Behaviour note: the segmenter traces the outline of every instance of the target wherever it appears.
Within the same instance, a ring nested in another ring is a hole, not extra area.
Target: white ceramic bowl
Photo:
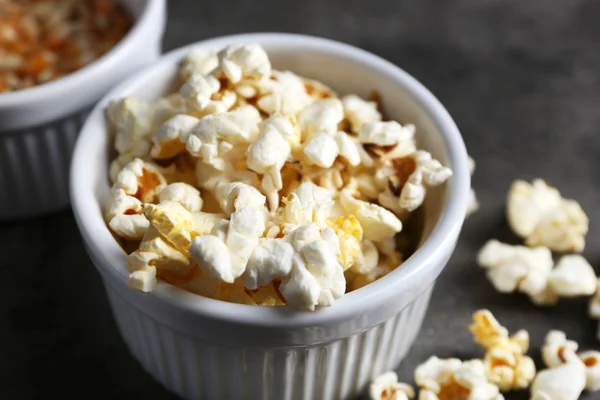
[[[157,63],[118,86],[98,104],[85,124],[75,150],[70,186],[73,209],[89,255],[103,279],[117,324],[132,353],[146,370],[173,392],[188,399],[344,399],[358,394],[373,376],[397,366],[415,339],[425,314],[434,282],[451,255],[465,216],[470,184],[466,151],[460,133],[448,113],[430,92],[404,71],[377,56],[347,45],[319,38],[286,34],[244,34],[205,41],[168,53]],[[392,118],[416,124],[420,144],[453,169],[454,175],[446,185],[430,192],[425,205],[426,219],[421,246],[402,266],[383,278],[359,290],[346,295],[331,307],[311,312],[301,312],[288,308],[273,308],[233,304],[201,297],[165,283],[159,283],[153,292],[145,294],[127,288],[126,255],[113,238],[102,218],[102,209],[109,195],[107,154],[110,146],[103,110],[109,100],[132,94],[148,100],[164,94],[174,78],[178,61],[193,47],[219,49],[228,44],[258,42],[266,49],[275,68],[286,69],[320,80],[342,93],[356,93],[367,96],[374,89],[380,93],[386,110]]]
[[[76,137],[91,107],[116,84],[129,75],[159,58],[161,50],[161,41],[166,19],[165,0],[122,0],[121,2],[134,18],[134,25],[131,30],[115,47],[102,57],[79,70],[54,81],[25,90],[0,94],[0,221],[37,216],[68,207],[68,170]]]

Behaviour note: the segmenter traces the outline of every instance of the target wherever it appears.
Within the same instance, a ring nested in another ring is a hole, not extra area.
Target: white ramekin
[[[165,0],[121,0],[135,20],[133,28],[118,44],[105,55],[82,69],[57,80],[32,88],[20,91],[0,94],[0,221],[37,216],[68,207],[68,171],[75,140],[91,107],[116,84],[129,75],[159,58],[161,50],[161,41],[166,19]]]
[[[145,369],[170,390],[188,399],[344,399],[358,394],[373,376],[398,365],[416,337],[425,314],[434,282],[451,255],[465,216],[470,183],[466,151],[460,133],[448,113],[430,92],[404,71],[377,56],[347,45],[319,38],[286,34],[246,34],[209,40],[171,52],[154,65],[121,84],[98,104],[85,124],[75,149],[70,186],[73,210],[89,256],[101,274],[120,331],[131,351]],[[426,219],[421,247],[399,268],[378,281],[345,296],[333,306],[313,312],[301,312],[288,308],[255,307],[228,303],[201,297],[165,283],[159,283],[153,292],[145,294],[128,289],[125,254],[112,237],[102,218],[102,208],[110,194],[107,174],[109,140],[103,114],[108,100],[132,94],[151,100],[168,89],[176,72],[176,63],[193,47],[218,49],[228,44],[256,42],[265,47],[275,68],[292,70],[302,75],[321,80],[339,91],[367,96],[373,89],[380,93],[386,110],[392,118],[417,123],[420,144],[453,169],[454,175],[446,185],[430,192],[425,205]]]

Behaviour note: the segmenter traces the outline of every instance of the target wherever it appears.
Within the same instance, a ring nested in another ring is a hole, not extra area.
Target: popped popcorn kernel
[[[574,254],[572,255],[566,255],[561,258],[549,275],[548,281],[549,287],[557,296],[564,297],[586,296],[594,294],[597,284],[597,278],[593,268],[582,256]]]
[[[576,201],[563,199],[558,191],[540,179],[536,179],[530,184],[524,181],[518,180],[513,183],[508,194],[506,209],[508,222],[514,232],[525,239],[528,246],[537,246],[542,245],[559,252],[582,252],[585,245],[585,237],[588,231],[588,217]]]
[[[480,267],[486,269],[487,277],[497,290],[502,293],[510,293],[518,290],[532,297],[537,296],[545,290],[548,282],[548,278],[553,266],[552,256],[550,250],[544,247],[529,248],[522,246],[513,246],[490,239],[478,253],[477,260]]]
[[[259,79],[270,75],[271,71],[271,66],[267,55],[260,45],[256,44],[241,45],[231,45],[224,49],[218,53],[219,68],[223,74],[230,82],[234,84],[239,82],[245,78]]]
[[[199,232],[194,216],[188,210],[178,203],[169,201],[165,201],[157,205],[151,204],[143,204],[143,212],[150,223],[162,236],[178,249],[182,251],[187,251],[193,239]]]
[[[199,190],[188,184],[179,182],[168,185],[159,192],[159,202],[171,201],[179,203],[190,212],[199,212],[202,207],[202,198]]]
[[[529,337],[527,332],[522,330],[510,337],[506,328],[500,325],[489,310],[480,310],[473,314],[474,323],[469,327],[477,342],[487,351],[483,363],[488,380],[498,386],[501,391],[506,391],[523,389],[528,387],[536,375],[536,369],[533,360],[526,355],[529,345]]]
[[[348,95],[341,99],[343,104],[345,117],[350,123],[354,133],[359,133],[362,126],[366,123],[381,121],[382,117],[377,108],[377,103],[373,101],[366,101],[355,95]]]
[[[566,400],[578,400],[586,385],[586,371],[583,363],[576,354],[570,351],[565,351],[564,356],[567,362],[556,367],[539,371],[531,386],[530,392],[533,398],[563,399]]]
[[[398,378],[395,372],[389,371],[379,376],[371,382],[369,389],[369,395],[371,400],[407,400],[415,398],[415,392],[411,385],[398,382]]]
[[[462,361],[453,358],[447,359],[442,359],[432,356],[424,363],[418,366],[415,371],[414,378],[416,383],[421,389],[419,395],[419,399],[441,400],[448,399],[487,400],[502,400],[503,396],[500,394],[499,389],[494,383],[488,382],[481,360]]]
[[[363,231],[362,227],[356,218],[352,214],[348,217],[340,217],[333,219],[329,219],[327,222],[329,226],[333,229],[339,241],[340,253],[338,259],[345,270],[351,267],[355,264],[356,260],[360,258],[362,253],[360,245],[363,238]]]

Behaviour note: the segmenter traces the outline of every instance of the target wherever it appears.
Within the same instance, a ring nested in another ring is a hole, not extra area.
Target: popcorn
[[[224,220],[213,228],[211,235],[195,237],[189,249],[190,253],[204,271],[210,275],[227,283],[231,283],[243,274],[254,249],[259,243],[259,239],[265,230],[264,215],[259,208],[244,207],[230,214],[230,221]]]
[[[352,131],[355,133],[359,133],[361,126],[366,123],[381,121],[382,117],[377,108],[377,103],[372,101],[366,101],[355,95],[348,95],[341,99],[343,104],[345,117],[350,123],[352,127]]]
[[[404,209],[410,212],[416,209],[423,203],[427,186],[437,186],[443,183],[452,176],[451,170],[443,166],[436,160],[432,158],[431,154],[425,151],[417,151],[409,157],[412,157],[416,166],[414,170],[408,177],[402,188],[399,199],[399,206]]]
[[[309,162],[322,168],[330,168],[333,164],[339,152],[336,140],[333,136],[327,133],[316,133],[310,137],[304,147],[304,154]]]
[[[229,81],[234,84],[238,83],[244,78],[249,78],[258,79],[269,76],[271,72],[271,66],[267,55],[260,45],[256,44],[250,44],[246,45],[232,45],[223,50],[218,53],[219,65],[222,72]]]
[[[155,201],[157,195],[165,186],[165,181],[161,174],[154,166],[139,159],[135,159],[124,167],[118,174],[112,189],[112,195],[107,209],[106,216],[109,226],[118,236],[132,240],[141,240],[150,224],[142,214],[142,203]]]
[[[572,351],[565,351],[564,356],[567,362],[559,366],[545,370],[539,371],[531,387],[532,398],[571,400],[577,400],[586,385],[586,370],[583,363]]]
[[[462,361],[453,358],[447,359],[442,359],[432,356],[424,363],[417,367],[414,378],[416,383],[421,389],[419,399],[433,400],[454,399],[460,394],[460,397],[468,400],[502,400],[503,396],[500,394],[499,389],[495,384],[488,382],[485,373],[483,364],[480,360]]]
[[[578,356],[584,364],[586,373],[586,389],[590,391],[596,391],[600,390],[600,352],[596,351],[584,351],[586,352],[579,353]]]
[[[186,151],[185,143],[191,132],[198,123],[199,119],[195,117],[183,114],[178,114],[168,120],[152,134],[152,139],[154,144],[151,150],[152,158],[159,159],[171,158]]]
[[[152,226],[170,243],[176,248],[182,252],[186,252],[195,236],[200,233],[194,216],[185,208],[179,203],[169,201],[165,201],[157,205],[151,204],[144,204],[142,208],[144,214]]]
[[[469,197],[469,201],[467,209],[467,216],[473,213],[479,209],[479,203],[476,196],[475,191],[471,188]],[[475,168],[475,162],[470,156],[468,159],[469,163],[469,167],[471,176],[472,176]]]
[[[272,117],[262,124],[261,132],[256,141],[249,146],[248,151],[247,164],[248,168],[258,173],[263,174],[261,185],[265,192],[269,194],[269,201],[273,209],[277,208],[279,200],[278,191],[282,189],[283,185],[281,170],[283,166],[291,154],[292,149],[299,141],[299,132],[295,120],[282,117]]]
[[[202,111],[211,104],[213,95],[215,95],[220,89],[220,84],[217,78],[211,75],[205,75],[198,73],[192,73],[179,90],[179,94],[185,101],[190,111],[197,116],[202,116]]]
[[[530,184],[524,181],[518,180],[513,183],[508,194],[506,211],[509,224],[514,232],[525,239],[528,246],[544,245],[555,251],[563,252],[565,251],[582,252],[585,245],[585,236],[588,231],[588,218],[576,201],[563,199],[558,191],[550,186],[540,179],[536,179]]]
[[[337,131],[338,125],[344,118],[344,113],[341,100],[332,98],[316,101],[304,108],[298,115],[298,122],[303,138],[308,140],[313,134],[320,133],[324,133],[333,134]]]
[[[183,59],[178,72],[179,77],[184,81],[194,74],[207,75],[220,65],[218,59],[216,52],[200,49],[192,49]]]
[[[550,289],[557,295],[563,297],[585,296],[595,294],[597,283],[597,278],[593,268],[581,255],[564,255],[558,262],[555,267],[550,273],[548,280]]]
[[[277,213],[281,224],[283,227],[282,232],[286,234],[294,230],[299,226],[314,222],[325,228],[331,208],[334,204],[332,191],[326,189],[318,186],[310,182],[303,183],[287,197],[282,199],[284,206],[279,208]]]
[[[594,351],[585,351],[573,356],[578,351],[578,343],[567,339],[565,332],[553,330],[548,332],[545,339],[545,343],[541,350],[543,360],[546,366],[550,368],[555,368],[571,361],[579,359],[585,368],[586,384],[586,389],[595,391],[600,389],[600,352]]]
[[[341,217],[327,220],[328,224],[333,230],[338,238],[340,251],[338,256],[338,260],[345,270],[351,267],[360,259],[362,263],[359,269],[364,270],[368,269],[371,265],[365,265],[365,261],[362,255],[361,245],[360,244],[363,238],[363,230],[360,224],[354,216],[350,215],[349,217]]]
[[[363,229],[364,238],[374,241],[381,241],[393,236],[402,230],[402,222],[391,212],[375,204],[356,199],[351,195],[352,189],[347,187],[340,194],[340,202],[342,206],[346,211],[355,215]]]
[[[286,116],[295,115],[313,101],[306,91],[304,83],[300,77],[288,71],[281,72],[277,71],[272,71],[277,84],[274,89],[257,101],[257,107],[264,112],[270,115],[281,115]]]
[[[335,139],[337,144],[339,156],[343,157],[347,161],[350,166],[358,166],[361,162],[361,157],[359,148],[361,148],[357,142],[351,139],[349,135],[342,131],[338,131],[335,135]]]
[[[370,400],[408,400],[415,397],[415,391],[410,385],[398,382],[398,378],[396,372],[390,371],[378,376],[370,385],[369,390]]]
[[[291,244],[281,239],[267,239],[255,247],[255,248],[248,262],[246,270],[242,278],[245,287],[249,289],[253,290],[266,285],[275,279],[287,276],[290,272],[292,267],[292,258],[294,254],[294,249]]]
[[[488,310],[479,310],[473,316],[474,323],[469,327],[477,342],[487,351],[483,362],[487,379],[499,387],[501,391],[517,390],[527,388],[535,376],[536,372],[535,364],[531,358],[525,355],[529,346],[529,337],[527,331],[521,330],[510,338],[507,330],[502,326],[498,322]]]
[[[159,196],[159,202],[163,202],[170,201],[179,203],[189,211],[192,212],[199,212],[202,207],[202,200],[199,190],[188,184],[179,182],[170,184],[160,191]]]
[[[565,358],[565,352],[576,353],[578,349],[578,345],[575,341],[568,340],[564,332],[556,330],[552,330],[546,335],[545,342],[541,350],[541,354],[545,365],[551,368],[559,366],[563,364],[567,361]]]
[[[224,170],[226,167],[224,156],[235,144],[246,143],[258,132],[258,124],[261,120],[259,113],[254,107],[248,106],[244,106],[230,112],[225,112],[208,115],[200,119],[198,123],[187,140],[186,147],[189,153],[198,158],[205,163],[209,164],[219,170]]]
[[[509,293],[517,290],[532,297],[537,295],[545,290],[553,263],[551,252],[545,247],[528,248],[521,246],[513,246],[502,243],[496,240],[489,240],[479,252],[477,259],[479,266],[486,269],[488,278],[497,290],[502,293]]]
[[[150,227],[147,231],[138,249],[134,252],[127,256],[127,260],[130,273],[128,280],[129,287],[145,292],[149,292],[153,290],[156,284],[156,280],[157,270],[169,270],[181,275],[187,274],[190,270],[191,265],[186,255],[165,240],[156,228]]]
[[[403,142],[408,142],[412,143],[414,137],[415,129],[413,125],[406,125],[404,127],[395,121],[384,122],[375,121],[362,124],[357,136],[360,143],[371,144],[379,146],[393,146]]]
[[[334,249],[318,234],[319,230],[317,224],[311,223],[303,229],[299,228],[293,235],[292,244],[296,250],[292,260],[292,269],[290,273],[282,282],[280,290],[288,304],[301,309],[314,310],[316,306],[331,306],[335,300],[340,298],[344,294],[346,285],[342,267],[337,260],[335,253],[340,249]]]
[[[426,152],[416,150],[415,126],[383,121],[375,103],[351,94],[341,98],[326,85],[289,72],[272,70],[268,56],[258,44],[231,45],[218,53],[196,49],[182,59],[177,72],[181,86],[174,92],[148,103],[131,97],[110,104],[106,115],[116,135],[116,155],[109,167],[110,180],[114,183],[105,218],[110,229],[124,241],[130,271],[129,285],[141,291],[152,291],[158,279],[200,295],[239,304],[276,306],[287,305],[306,310],[331,305],[348,290],[358,289],[391,272],[403,262],[405,255],[396,249],[395,235],[403,228],[401,220],[422,203],[426,187],[445,181],[451,174]]]
[[[146,155],[150,149],[149,136],[153,128],[154,116],[154,110],[152,105],[135,97],[131,96],[117,101],[113,101],[108,104],[106,111],[107,118],[109,122],[116,131],[115,140],[115,148],[119,154],[127,154],[133,157],[142,157]]]

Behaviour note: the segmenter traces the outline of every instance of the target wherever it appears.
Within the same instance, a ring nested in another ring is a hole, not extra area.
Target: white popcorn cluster
[[[561,331],[555,330],[548,332],[542,351],[542,358],[547,368],[539,372],[531,388],[532,397],[543,399],[553,399],[558,398],[568,400],[574,400],[578,399],[583,390],[595,391],[600,390],[600,352],[594,351],[577,352],[579,345],[575,342],[567,339],[566,334]]]
[[[500,293],[508,293],[519,291],[528,295],[536,305],[555,305],[560,297],[567,297],[588,296],[596,292],[597,280],[593,267],[582,256],[574,254],[563,256],[555,266],[549,248],[540,246],[533,248],[505,244],[495,240],[489,240],[480,251],[477,260],[479,265],[487,271],[488,279]]]
[[[273,70],[266,52],[257,44],[239,44],[214,52],[194,50],[183,59],[177,74],[181,84],[174,93],[152,102],[130,97],[110,103],[106,115],[113,134],[117,154],[109,170],[114,189],[106,213],[107,224],[129,252],[130,287],[150,292],[160,279],[206,297],[245,304],[286,305],[308,310],[331,305],[346,292],[368,284],[397,268],[407,256],[396,250],[395,239],[402,229],[402,221],[423,204],[428,188],[444,183],[453,174],[429,153],[416,147],[414,126],[384,120],[376,103],[353,95],[341,97],[324,85],[289,72]]]
[[[415,398],[415,392],[411,385],[398,382],[398,377],[396,373],[392,371],[389,371],[376,378],[371,384],[369,388],[370,400],[407,400]]]
[[[524,181],[518,180],[513,183],[508,193],[506,209],[507,217],[510,226],[517,235],[524,238],[528,246],[544,246],[558,252],[582,252],[585,245],[585,237],[588,231],[588,217],[576,201],[563,199],[559,192],[540,179],[536,179],[530,184]]]

